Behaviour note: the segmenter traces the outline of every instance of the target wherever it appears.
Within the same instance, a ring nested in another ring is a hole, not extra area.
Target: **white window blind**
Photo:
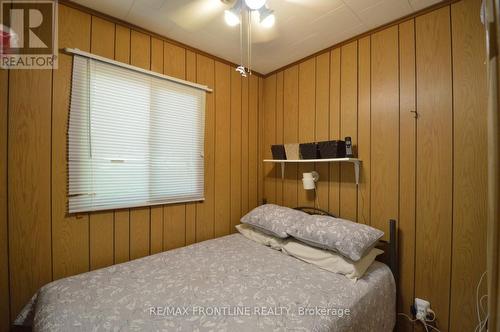
[[[74,55],[68,138],[69,153],[69,212],[71,213],[203,200],[204,196],[204,124],[205,92],[196,88],[162,78],[81,56]]]

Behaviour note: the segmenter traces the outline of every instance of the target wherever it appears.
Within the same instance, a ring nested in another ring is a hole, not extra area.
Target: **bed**
[[[248,239],[238,233],[125,263],[55,281],[41,288],[22,312],[16,323],[22,325],[32,325],[34,331],[207,331],[392,331],[395,324],[395,280],[390,268],[381,262],[374,262],[362,278],[354,281],[341,275],[326,271]]]

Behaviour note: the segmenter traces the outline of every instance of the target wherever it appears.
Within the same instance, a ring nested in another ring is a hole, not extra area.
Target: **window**
[[[70,213],[203,200],[204,191],[204,124],[205,92],[201,89],[150,74],[81,56],[75,54],[74,59],[68,139],[69,165],[69,209]]]

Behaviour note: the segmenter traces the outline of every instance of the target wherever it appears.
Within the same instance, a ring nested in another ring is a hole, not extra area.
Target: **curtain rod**
[[[198,89],[208,92],[212,92],[213,90],[207,86],[191,82],[173,77],[161,74],[148,70],[113,60],[73,48],[66,48],[63,50],[67,53],[81,56],[93,59],[102,62],[114,65],[120,67],[143,73],[152,76],[164,79]]]

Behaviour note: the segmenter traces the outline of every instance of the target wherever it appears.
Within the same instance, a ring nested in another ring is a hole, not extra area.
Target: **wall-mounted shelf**
[[[265,159],[264,162],[277,163],[281,164],[281,171],[282,179],[284,179],[284,171],[286,163],[305,163],[340,162],[348,162],[353,163],[355,170],[355,176],[356,184],[359,185],[359,171],[361,163],[361,160],[354,158],[332,158],[330,159],[310,159],[288,160],[283,160]]]

